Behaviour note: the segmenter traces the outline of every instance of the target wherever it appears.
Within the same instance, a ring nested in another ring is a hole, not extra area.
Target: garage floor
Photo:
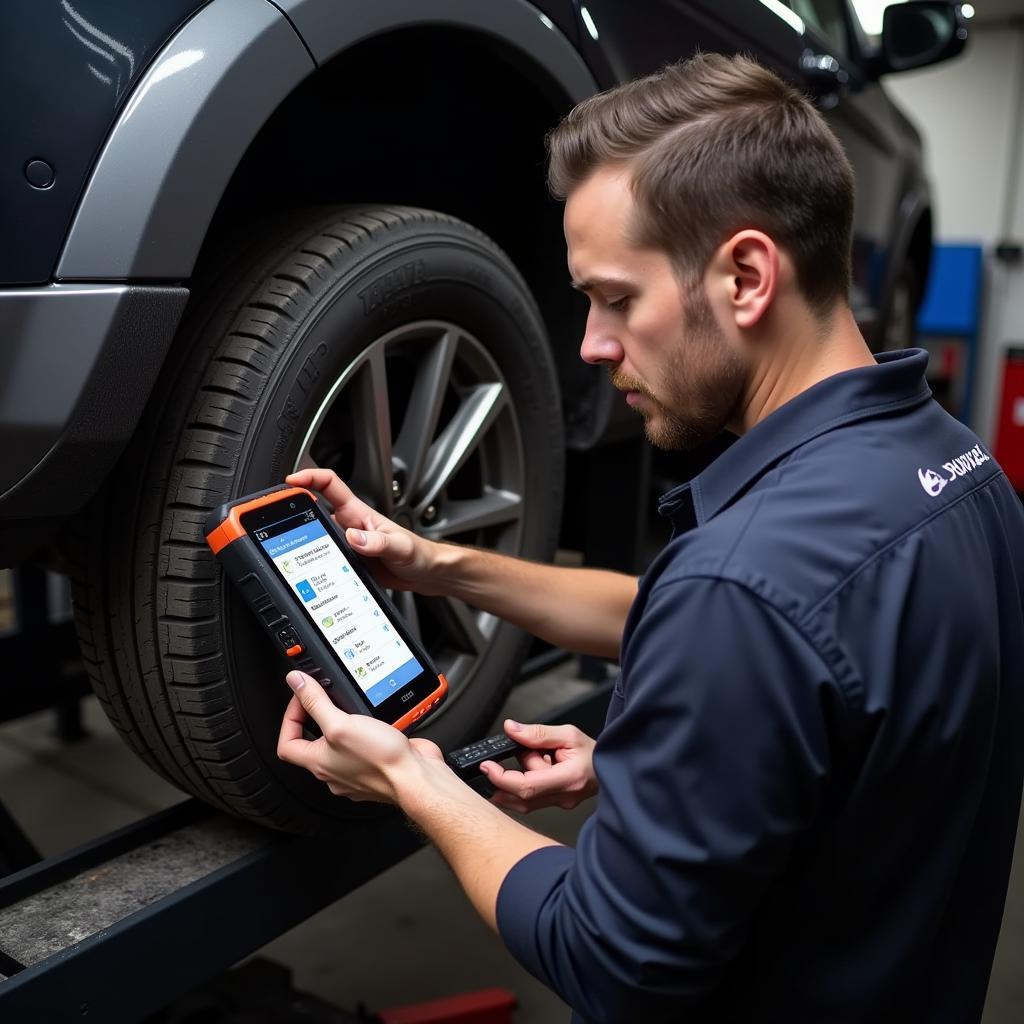
[[[509,958],[494,935],[477,919],[445,864],[432,849],[425,849],[265,947],[259,954],[292,967],[294,986],[349,1010],[361,1003],[373,1010],[494,986],[510,989],[519,998],[518,1024],[566,1024],[568,1013],[563,1004]],[[52,855],[180,801],[183,795],[139,763],[113,732],[95,701],[89,698],[84,709],[89,738],[64,747],[52,736],[52,714],[45,713],[0,726],[0,796],[45,855]],[[1024,874],[1019,862],[1014,870],[1004,926],[984,1020],[985,1024],[1017,1024],[1024,1019]],[[573,662],[521,686],[512,695],[505,712],[525,722],[572,700],[590,685],[575,679]],[[551,836],[570,844],[590,808],[586,805],[573,812],[543,811],[531,817],[531,824]],[[383,960],[402,965],[401,971],[380,969]]]

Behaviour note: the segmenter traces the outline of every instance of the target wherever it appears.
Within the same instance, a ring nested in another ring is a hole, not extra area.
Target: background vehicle
[[[879,74],[940,59],[962,49],[965,33],[956,7],[939,2],[898,9],[875,53],[841,0],[645,2],[550,0],[348,0],[153,0],[148,4],[18,0],[3,11],[2,96],[24,98],[5,120],[0,197],[8,218],[0,261],[0,329],[8,352],[0,399],[0,556],[5,564],[57,554],[72,576],[80,641],[98,696],[127,742],[161,775],[217,806],[284,829],[319,830],[357,812],[272,754],[286,692],[262,635],[218,575],[199,531],[208,509],[311,463],[333,466],[384,511],[424,533],[546,559],[560,537],[565,453],[583,453],[637,429],[600,374],[575,353],[584,311],[566,283],[560,207],[544,191],[543,135],[583,97],[700,48],[750,52],[818,97],[855,162],[859,179],[853,306],[874,344],[884,343],[886,315],[912,308],[928,268],[932,224],[918,136],[877,85]],[[525,648],[521,634],[461,602],[401,595],[402,608],[451,682],[451,698],[429,734],[451,745],[487,724],[512,679]],[[591,459],[588,486],[608,488]]]

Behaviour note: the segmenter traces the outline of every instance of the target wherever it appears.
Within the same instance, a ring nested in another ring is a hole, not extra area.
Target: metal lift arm
[[[94,1020],[110,1024],[133,1024],[225,969],[419,849],[424,842],[399,813],[384,808],[335,837],[300,837],[269,831],[215,812],[197,801],[190,800],[61,856],[37,863],[0,881],[0,1018],[7,1024],[62,1024]],[[549,719],[573,723],[593,735],[601,729],[612,685],[607,682]]]

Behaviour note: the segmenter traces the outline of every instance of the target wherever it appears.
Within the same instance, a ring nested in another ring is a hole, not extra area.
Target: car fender
[[[596,83],[573,45],[544,15],[524,0],[433,0],[428,6],[415,0],[296,0],[212,0],[177,32],[140,80],[113,127],[80,200],[55,273],[60,281],[150,280],[183,281],[190,276],[217,205],[239,161],[266,120],[289,93],[323,63],[363,40],[397,29],[442,24],[497,36],[545,71],[574,103],[596,90]]]
[[[896,284],[907,261],[913,258],[911,250],[916,231],[931,209],[931,196],[927,183],[921,179],[912,182],[902,195],[896,216],[898,226],[894,232],[881,291],[879,308],[882,312],[876,332],[884,332],[886,319]],[[921,300],[926,282],[923,278],[928,269],[927,263],[923,268],[923,275],[918,285],[922,290],[916,299]]]

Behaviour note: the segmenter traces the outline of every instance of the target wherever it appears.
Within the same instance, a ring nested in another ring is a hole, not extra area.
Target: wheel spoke
[[[455,598],[446,597],[438,599],[437,610],[448,635],[457,649],[476,655],[482,654],[486,648],[487,640],[477,623],[473,610],[464,602]]]
[[[416,496],[416,505],[418,512],[433,503],[479,444],[508,401],[504,386],[498,383],[479,384],[468,390],[460,407],[429,450],[423,475],[423,484]]]
[[[455,329],[447,329],[432,345],[417,369],[417,374],[401,430],[394,447],[396,460],[403,464],[406,470],[405,491],[415,493],[419,485],[427,453],[436,430],[458,342]]]
[[[481,498],[465,500],[448,500],[443,506],[443,516],[432,526],[421,531],[430,539],[438,539],[495,525],[514,522],[522,518],[523,512],[522,496],[509,491],[487,488]]]
[[[393,512],[392,475],[392,448],[390,414],[384,347],[379,345],[371,349],[354,383],[353,392],[356,429],[354,436],[355,447],[354,486],[385,516]]]
[[[411,517],[425,536],[441,540],[470,538],[510,552],[519,550],[525,518],[523,453],[517,416],[500,370],[478,339],[461,327],[438,319],[406,324],[376,339],[341,371],[321,401],[300,444],[294,469],[330,466],[343,473],[355,492],[389,516]],[[500,620],[461,601],[397,591],[391,595],[412,635],[425,644],[457,697],[476,673],[482,657],[487,655]],[[392,393],[405,395],[405,410],[391,412]]]

